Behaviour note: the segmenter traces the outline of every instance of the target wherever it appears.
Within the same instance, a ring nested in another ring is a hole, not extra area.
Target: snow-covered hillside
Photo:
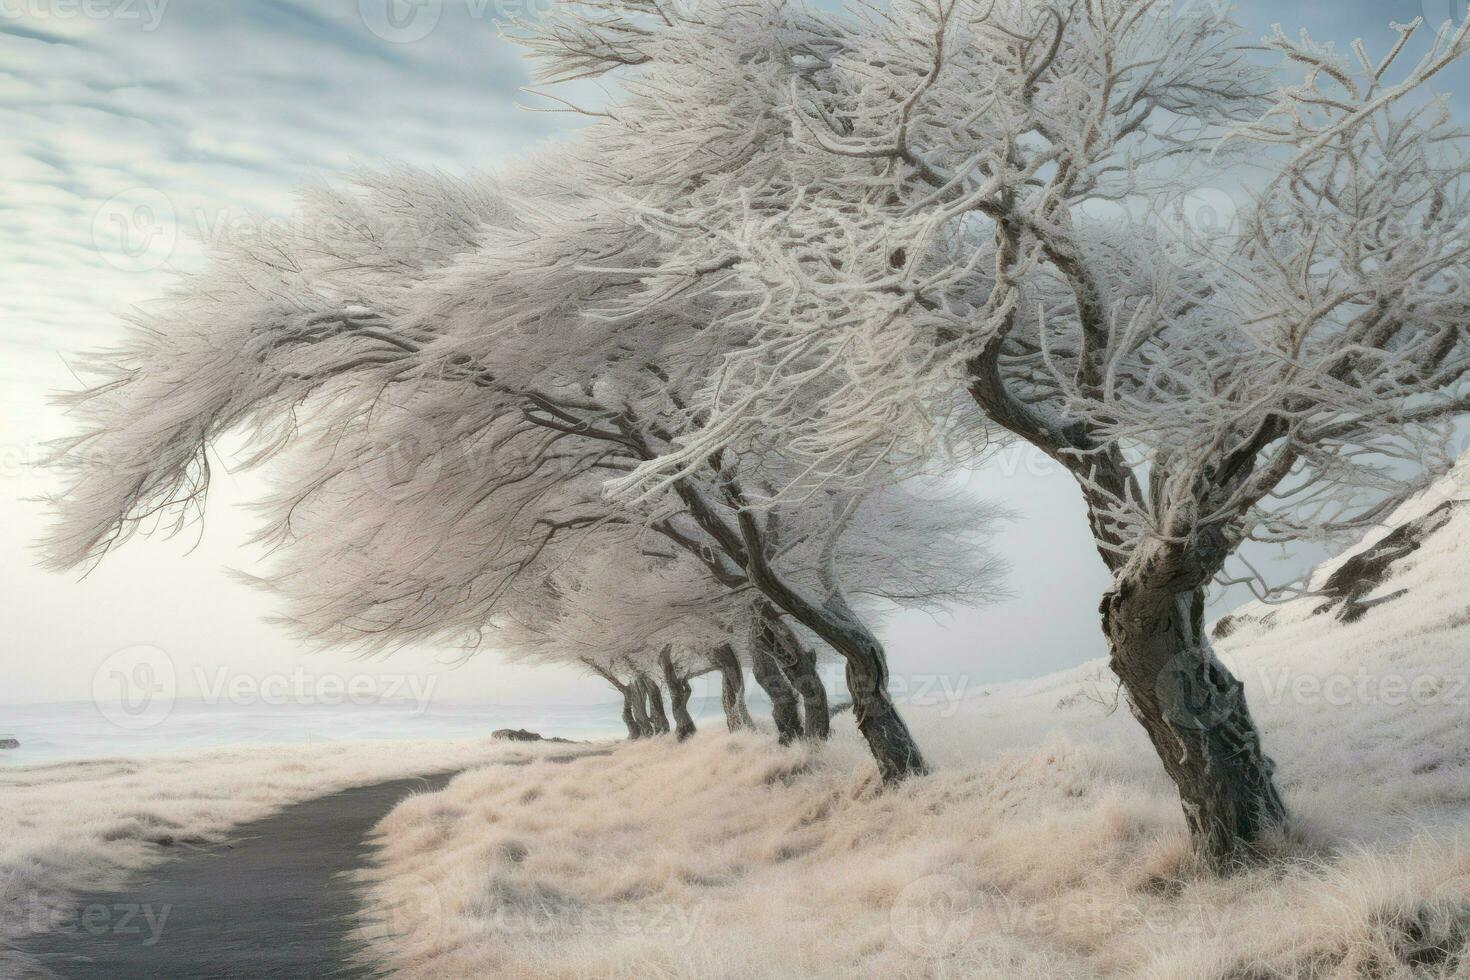
[[[937,773],[882,794],[847,719],[827,748],[779,748],[767,737],[704,732],[682,746],[668,740],[624,745],[607,758],[467,772],[443,791],[403,803],[383,824],[383,867],[371,880],[374,948],[408,976],[631,977],[1086,977],[1205,978],[1470,976],[1470,689],[1470,505],[1454,479],[1397,514],[1392,525],[1321,569],[1312,584],[1324,593],[1242,610],[1217,625],[1220,653],[1243,679],[1295,820],[1278,860],[1221,881],[1191,868],[1178,804],[1102,662],[1036,681],[990,688],[953,705],[905,708]]]

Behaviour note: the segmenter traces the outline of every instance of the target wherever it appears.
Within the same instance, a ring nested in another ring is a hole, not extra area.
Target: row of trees
[[[886,657],[872,624],[886,610],[985,601],[997,595],[1003,567],[985,544],[1001,512],[980,500],[913,494],[879,453],[841,473],[807,474],[782,455],[731,452],[637,500],[610,497],[604,484],[665,452],[698,424],[691,403],[709,366],[730,351],[705,345],[703,326],[677,305],[627,320],[594,314],[597,306],[641,289],[637,275],[587,276],[575,264],[588,246],[629,265],[647,259],[651,237],[573,188],[545,184],[533,168],[520,180],[460,182],[412,171],[360,175],[352,189],[309,192],[287,237],[229,242],[207,269],[139,317],[128,343],[82,364],[103,380],[71,399],[83,431],[63,445],[54,462],[72,476],[49,547],[57,568],[92,562],[138,530],[178,530],[204,513],[214,443],[231,431],[250,434],[245,465],[274,461],[256,538],[272,560],[255,583],[281,597],[281,622],[306,638],[374,652],[416,643],[490,644],[519,659],[583,665],[619,689],[638,733],[665,727],[656,677],[679,696],[692,676],[718,668],[735,722],[749,723],[740,693],[744,665],[768,693],[781,739],[828,734],[829,710],[815,650],[823,642],[845,659],[855,716],[888,780],[924,770],[921,755],[889,698]]]
[[[710,673],[719,674],[726,723],[732,731],[753,725],[742,694],[746,667],[769,699],[777,733],[783,743],[797,737],[827,738],[831,708],[818,665],[820,643],[810,630],[791,620],[727,558],[712,562],[699,551],[708,542],[648,524],[628,511],[618,522],[609,522],[548,549],[544,567],[517,598],[499,604],[493,641],[513,661],[580,665],[608,681],[623,697],[630,738],[665,732],[660,684],[666,689],[680,739],[692,733],[695,725],[687,710],[691,679]],[[863,497],[840,524],[794,508],[782,508],[782,516],[794,533],[800,519],[810,528],[788,542],[778,560],[790,578],[819,593],[822,577],[840,569],[841,586],[871,621],[898,607],[938,611],[944,604],[985,601],[995,595],[1003,568],[986,553],[976,531],[986,529],[995,517],[981,503],[924,500],[892,488]]]
[[[549,83],[598,78],[615,86],[607,104],[589,109],[576,140],[523,162],[502,180],[461,182],[404,171],[362,176],[354,189],[311,191],[290,239],[234,243],[141,320],[127,344],[92,361],[100,382],[74,398],[80,430],[56,458],[70,476],[49,548],[58,567],[93,561],[148,521],[186,521],[202,507],[212,442],[231,429],[255,435],[255,461],[279,458],[261,537],[280,557],[266,583],[305,636],[376,647],[486,635],[518,656],[581,662],[626,692],[634,727],[659,677],[678,699],[692,673],[721,669],[732,704],[741,657],[770,691],[782,737],[827,731],[814,649],[842,659],[858,727],[888,781],[924,771],[923,757],[887,693],[887,663],[873,617],[894,604],[985,600],[995,592],[998,563],[984,548],[996,511],[972,500],[918,500],[903,488],[914,474],[973,464],[992,442],[1017,439],[1056,459],[1077,482],[1111,586],[1100,605],[1113,668],[1176,787],[1199,853],[1228,863],[1287,818],[1240,684],[1213,654],[1201,618],[1211,583],[1254,578],[1240,545],[1346,533],[1372,523],[1448,465],[1451,428],[1470,405],[1465,136],[1420,88],[1470,47],[1464,26],[1419,45],[1409,24],[1383,55],[1278,36],[1250,44],[1218,6],[1143,0],[904,0],[877,11],[826,15],[781,2],[571,2],[513,30]],[[1200,184],[1239,188],[1232,227],[1200,237],[1170,209]]]

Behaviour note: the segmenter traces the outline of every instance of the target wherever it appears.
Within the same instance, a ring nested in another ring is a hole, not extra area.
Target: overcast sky
[[[494,168],[537,142],[570,132],[564,116],[519,110],[527,77],[516,51],[496,38],[494,17],[536,9],[541,0],[0,0],[0,502],[0,614],[8,628],[0,646],[0,703],[87,699],[98,667],[119,650],[146,643],[168,652],[186,697],[200,670],[244,673],[406,671],[433,673],[439,697],[521,703],[607,700],[607,690],[568,672],[506,668],[491,651],[457,668],[453,651],[407,650],[383,665],[357,666],[339,654],[308,652],[262,621],[265,601],[224,575],[225,566],[249,568],[252,556],[237,548],[248,525],[235,503],[249,494],[251,478],[218,474],[203,537],[131,543],[85,580],[35,571],[30,547],[43,520],[40,506],[22,499],[46,488],[32,468],[42,442],[63,424],[44,393],[72,384],[62,357],[116,337],[121,312],[158,294],[176,270],[197,267],[204,241],[254,214],[287,215],[293,188],[361,163],[405,162],[452,172]],[[967,480],[976,492],[1002,499],[1022,515],[999,544],[1014,561],[1013,600],[996,608],[960,611],[942,621],[900,616],[886,630],[896,675],[943,674],[968,685],[1036,675],[1102,655],[1095,608],[1107,580],[1089,546],[1078,498],[1069,481],[1034,455],[1015,450]],[[1362,35],[1380,52],[1386,45],[1388,21],[1424,16],[1438,24],[1465,5],[1455,0],[1313,0],[1297,3],[1250,0],[1239,17],[1253,32],[1264,33],[1275,20],[1343,45]],[[1439,84],[1470,97],[1470,73],[1462,68]]]

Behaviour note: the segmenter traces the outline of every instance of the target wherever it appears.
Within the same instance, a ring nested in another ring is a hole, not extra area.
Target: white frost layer
[[[1058,977],[1176,978],[1465,976],[1470,920],[1470,694],[1464,685],[1470,656],[1470,513],[1462,513],[1398,568],[1383,591],[1411,590],[1350,625],[1311,612],[1320,598],[1287,604],[1271,625],[1252,624],[1219,645],[1244,682],[1297,826],[1280,862],[1222,880],[1191,871],[1178,805],[1146,740],[1123,706],[1109,713],[1116,691],[1101,663],[971,697],[948,708],[904,708],[937,772],[891,792],[875,793],[871,769],[846,715],[828,747],[781,749],[766,736],[703,732],[684,746],[667,739],[622,745],[609,757],[466,772],[442,792],[408,800],[384,820],[383,867],[371,884],[376,954],[408,978],[511,976],[523,978]]]

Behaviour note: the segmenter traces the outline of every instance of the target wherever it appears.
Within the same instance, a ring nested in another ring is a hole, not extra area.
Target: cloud
[[[191,224],[228,214],[287,212],[294,187],[362,163],[398,160],[455,171],[495,164],[555,131],[552,119],[516,110],[516,93],[527,78],[515,51],[497,37],[491,12],[460,3],[442,7],[435,30],[415,43],[395,43],[372,32],[365,14],[372,0],[311,4],[289,0],[168,2],[164,0],[0,0],[0,128],[8,137],[0,152],[8,179],[0,190],[0,319],[7,353],[23,358],[43,348],[70,350],[113,336],[119,311],[161,290],[175,270],[198,264],[202,251],[190,240]],[[168,202],[151,217],[179,222],[176,252],[157,268],[113,263],[123,226],[107,222],[109,201],[143,191]]]
[[[302,652],[278,631],[260,622],[260,598],[227,579],[222,566],[250,564],[238,547],[250,522],[230,503],[232,482],[223,472],[211,511],[211,546],[189,561],[180,557],[189,542],[139,544],[83,583],[35,570],[29,548],[44,521],[40,507],[16,500],[51,488],[33,466],[65,424],[45,395],[74,385],[65,360],[116,337],[128,309],[158,297],[177,272],[198,266],[204,251],[191,235],[250,212],[285,215],[297,187],[359,165],[400,161],[455,172],[493,167],[556,131],[559,118],[518,111],[514,102],[527,77],[516,51],[497,38],[493,18],[465,6],[443,8],[434,30],[414,43],[395,43],[370,31],[359,0],[250,0],[0,0],[0,313],[0,495],[4,500],[6,601],[0,603],[16,651],[46,651],[15,678],[4,701],[70,696],[89,657],[113,647],[171,635],[177,647],[203,662],[244,662],[256,652],[290,663]],[[456,675],[455,688],[466,698],[493,692],[500,672],[481,668]],[[150,247],[133,256],[124,246],[151,233]]]

